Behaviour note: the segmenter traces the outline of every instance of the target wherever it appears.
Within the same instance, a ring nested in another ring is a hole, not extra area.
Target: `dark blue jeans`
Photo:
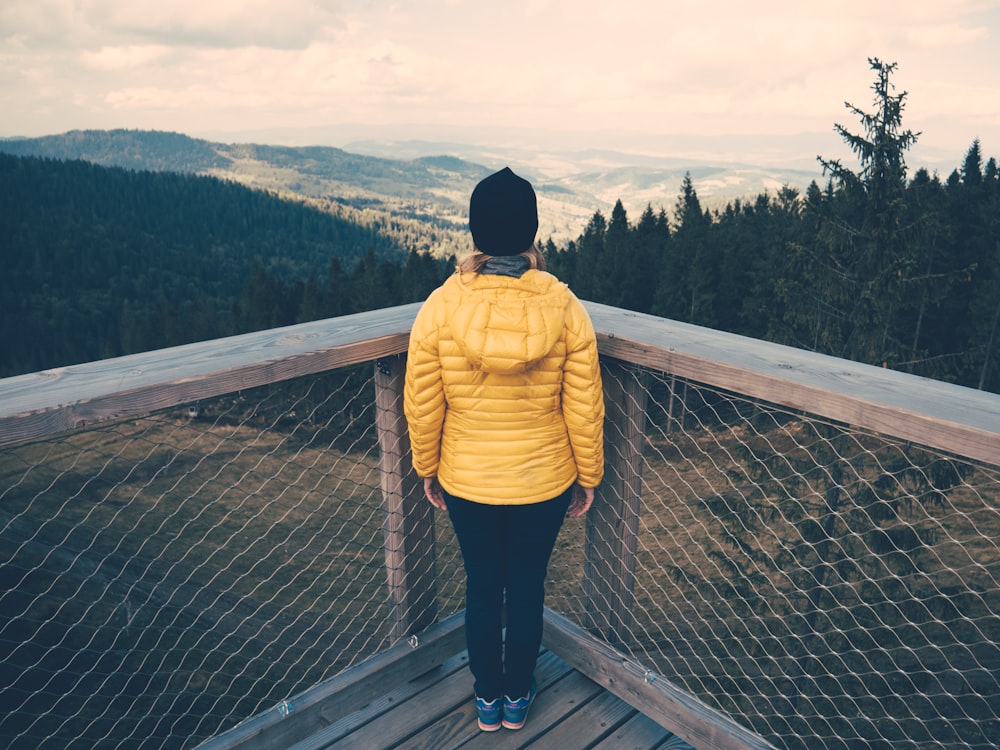
[[[474,677],[476,695],[488,701],[506,695],[515,699],[528,693],[541,642],[546,571],[548,563],[572,496],[571,488],[560,496],[544,502],[521,505],[490,505],[469,501],[444,493],[448,510],[461,548],[466,575],[466,634],[470,669]],[[502,614],[505,597],[507,606],[506,639],[502,630]]]

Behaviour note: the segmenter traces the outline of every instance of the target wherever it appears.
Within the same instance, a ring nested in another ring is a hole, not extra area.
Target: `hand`
[[[582,487],[578,484],[574,484],[572,491],[572,498],[566,516],[569,518],[575,518],[583,516],[589,509],[594,499],[594,488],[586,488]]]
[[[443,494],[443,490],[437,480],[436,476],[424,478],[424,492],[429,502],[436,508],[442,510],[446,510],[446,505]]]

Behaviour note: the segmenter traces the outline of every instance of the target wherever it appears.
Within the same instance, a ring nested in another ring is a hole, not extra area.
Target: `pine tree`
[[[582,299],[601,301],[596,297],[602,290],[603,285],[599,280],[599,269],[603,262],[605,250],[605,236],[607,229],[607,221],[599,210],[592,217],[579,240],[577,247],[577,263],[574,281],[576,294]]]
[[[398,297],[397,285],[399,272],[399,266],[388,261],[376,258],[373,248],[369,247],[367,254],[356,265],[350,281],[350,298],[355,311],[360,312],[391,306]]]
[[[323,317],[339,317],[356,311],[351,298],[350,289],[351,282],[350,277],[337,257],[332,257],[328,267],[323,300]]]
[[[305,283],[303,288],[301,304],[296,321],[300,323],[323,319],[324,317],[323,311],[324,307],[323,290],[321,286],[314,277],[310,277]]]
[[[831,303],[840,310],[844,327],[841,338],[847,347],[842,356],[871,363],[888,364],[898,360],[901,349],[899,323],[902,308],[907,301],[907,281],[912,272],[913,257],[905,233],[908,227],[905,200],[906,174],[905,153],[915,142],[920,133],[900,129],[906,93],[894,94],[890,78],[897,65],[870,58],[869,65],[877,74],[873,85],[875,112],[870,114],[847,102],[848,109],[860,118],[863,134],[854,134],[838,123],[835,128],[858,158],[861,171],[855,172],[835,160],[818,159],[836,183],[838,192],[832,224],[827,227],[826,262],[828,272],[820,282],[829,286]]]
[[[654,213],[652,205],[648,204],[633,231],[632,254],[630,261],[623,269],[625,286],[628,290],[628,308],[643,312],[651,312],[653,305],[657,282],[660,277],[662,260],[668,251],[668,245],[670,238],[670,229],[665,210],[661,209],[658,214]]]
[[[632,238],[626,211],[620,199],[614,205],[606,231],[596,269],[594,299],[606,304],[624,308],[633,309],[632,299],[633,295],[626,282],[627,276],[626,269],[634,264]]]
[[[720,275],[720,258],[717,245],[709,241],[708,234],[711,227],[711,217],[702,210],[690,173],[687,173],[682,183],[681,193],[676,203],[677,227],[672,245],[676,262],[671,273],[676,275],[686,308],[682,313],[682,320],[710,327],[717,325],[715,305],[719,303],[718,290]]]

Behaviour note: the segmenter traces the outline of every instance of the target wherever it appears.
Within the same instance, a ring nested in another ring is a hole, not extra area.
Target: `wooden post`
[[[643,462],[644,431],[646,416],[647,389],[641,376],[616,359],[604,358],[602,362],[606,412],[605,431],[605,478],[587,518],[584,569],[585,627],[613,645],[625,642],[631,625],[631,614],[634,598],[637,543]]]
[[[383,496],[385,553],[390,597],[394,610],[391,638],[394,642],[409,635],[422,631],[436,620],[435,530],[433,508],[423,497],[422,483],[412,470],[409,439],[403,409],[403,385],[405,369],[405,354],[378,359],[375,367],[376,419],[381,457],[381,485]]]

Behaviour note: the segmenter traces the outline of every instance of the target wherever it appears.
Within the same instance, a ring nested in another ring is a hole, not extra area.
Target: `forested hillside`
[[[576,241],[544,247],[552,271],[586,299],[992,391],[1000,391],[1000,180],[996,158],[985,159],[975,139],[961,164],[944,179],[921,168],[909,177],[904,155],[919,135],[902,128],[905,93],[895,95],[889,80],[895,66],[871,60],[876,75],[873,113],[851,105],[862,131],[835,126],[858,159],[858,169],[821,158],[826,184],[812,183],[803,194],[790,186],[711,211],[703,208],[690,176],[684,179],[672,211],[651,206],[632,221],[619,200],[608,217],[597,211]],[[0,324],[1,376],[419,300],[444,279],[453,264],[401,245],[398,234],[351,223],[314,207],[211,178],[100,167],[83,162],[0,155],[0,233],[5,271],[0,280],[4,304]],[[213,158],[198,140],[156,137],[155,161],[182,163]],[[454,177],[451,193],[472,185],[479,168],[448,159],[424,161],[436,181]],[[392,180],[390,172],[365,178]],[[91,133],[88,148],[103,142]],[[298,165],[309,149],[295,152]],[[198,153],[184,156],[185,143]]]
[[[304,315],[316,317],[393,303],[407,291],[384,286],[381,276],[386,269],[407,268],[439,278],[441,262],[417,256],[404,265],[405,249],[371,226],[359,226],[312,207],[213,178],[102,167],[82,161],[60,161],[0,154],[0,236],[4,271],[0,276],[0,295],[4,301],[0,325],[0,374],[9,375],[297,322]]]
[[[863,125],[860,133],[836,126],[859,159],[857,172],[837,161],[821,160],[830,180],[822,188],[814,181],[803,196],[789,188],[748,201],[735,201],[719,212],[703,211],[690,178],[684,181],[672,216],[649,208],[633,223],[619,201],[609,218],[597,212],[580,238],[565,248],[547,247],[551,268],[584,298],[991,391],[1000,391],[1000,175],[995,157],[985,162],[978,140],[972,143],[962,164],[943,180],[921,169],[908,179],[903,155],[918,135],[901,127],[904,94],[892,95],[888,77],[895,66],[871,61],[877,73],[874,113],[851,106]]]
[[[303,147],[216,143],[173,132],[118,129],[109,131],[87,130],[35,138],[0,139],[0,152],[20,156],[33,156],[61,160],[81,160],[107,167],[118,167],[138,171],[175,172],[214,177],[282,195],[310,199],[318,206],[343,216],[353,224],[379,224],[381,233],[395,238],[398,244],[435,251],[439,255],[454,254],[464,239],[463,211],[474,184],[492,170],[451,157],[421,158],[407,161],[352,154],[338,148],[321,146]]]

